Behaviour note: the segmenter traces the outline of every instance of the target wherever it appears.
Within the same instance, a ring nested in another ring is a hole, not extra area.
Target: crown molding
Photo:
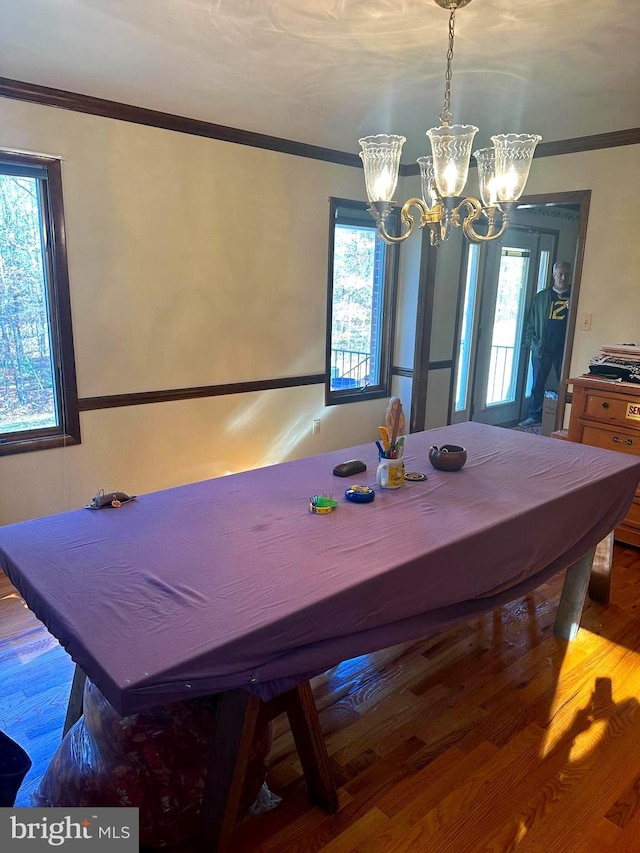
[[[545,157],[577,153],[607,148],[611,148],[628,145],[640,144],[640,128],[630,128],[630,129],[615,131],[594,135],[539,143],[534,154],[534,159]],[[420,174],[420,167],[416,164],[400,165],[400,175],[404,177]],[[475,158],[471,157],[471,163],[475,166]]]
[[[183,133],[314,159],[347,166],[363,167],[359,156],[355,154],[216,124],[208,122],[67,91],[0,77],[0,97],[23,101]]]
[[[534,158],[577,153],[607,148],[611,148],[640,143],[640,128],[631,128],[624,130],[613,131],[595,135],[539,143],[536,149]]]
[[[0,97],[23,101],[194,135],[353,167],[363,168],[358,154],[313,145],[212,123],[68,91],[0,77]],[[588,136],[539,143],[535,152],[535,158],[568,154],[640,143],[640,127]],[[400,175],[404,177],[420,174],[418,164],[400,165]]]

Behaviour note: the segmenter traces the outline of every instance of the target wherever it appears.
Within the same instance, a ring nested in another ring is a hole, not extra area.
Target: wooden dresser
[[[586,376],[567,380],[573,387],[573,394],[568,439],[575,442],[640,456],[640,384],[611,382]],[[640,548],[640,484],[629,512],[625,519],[615,530],[615,540]]]

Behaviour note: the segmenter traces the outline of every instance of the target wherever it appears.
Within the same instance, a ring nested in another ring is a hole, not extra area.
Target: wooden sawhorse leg
[[[220,694],[214,733],[199,819],[196,841],[197,849],[209,853],[227,853],[235,826],[249,754],[261,704],[258,698],[241,688]],[[338,805],[337,793],[309,681],[266,703],[265,713],[272,718],[283,711],[287,713],[307,784],[311,799],[330,813],[337,811]]]
[[[242,689],[237,689],[220,694],[216,715],[215,729],[205,782],[196,839],[198,849],[212,853],[226,853],[235,827],[245,774],[259,711],[263,703],[255,696]],[[287,714],[311,800],[331,814],[338,810],[338,798],[311,688],[308,681],[264,704],[264,712],[269,720],[283,712]],[[76,665],[69,697],[63,732],[63,738],[82,714],[83,692],[87,675]]]
[[[287,715],[305,778],[310,798],[315,803],[331,814],[338,810],[338,797],[326,747],[320,726],[311,686],[308,681],[281,696]]]
[[[247,763],[257,720],[260,701],[257,697],[241,689],[223,692],[219,698],[214,733],[198,822],[196,842],[197,849],[214,853],[226,853],[235,827]]]

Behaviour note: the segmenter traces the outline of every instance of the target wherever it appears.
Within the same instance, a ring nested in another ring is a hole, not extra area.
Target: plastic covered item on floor
[[[217,697],[213,696],[176,703],[125,717],[120,716],[90,680],[86,680],[84,692],[84,714],[69,731],[59,747],[32,798],[32,805],[40,807],[108,806],[131,806],[139,808],[140,844],[151,848],[186,844],[195,831],[215,724]],[[271,744],[271,727],[269,722],[259,716],[248,764],[239,813],[246,814],[260,792],[266,776],[266,761]]]
[[[274,809],[281,803],[282,798],[272,792],[265,781],[261,787],[255,799],[247,811],[247,816],[251,816],[265,813]]]

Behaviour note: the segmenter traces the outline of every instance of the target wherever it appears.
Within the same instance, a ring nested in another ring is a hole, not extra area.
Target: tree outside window
[[[47,448],[80,441],[79,428],[62,207],[60,165],[56,159],[0,152],[0,454]]]

